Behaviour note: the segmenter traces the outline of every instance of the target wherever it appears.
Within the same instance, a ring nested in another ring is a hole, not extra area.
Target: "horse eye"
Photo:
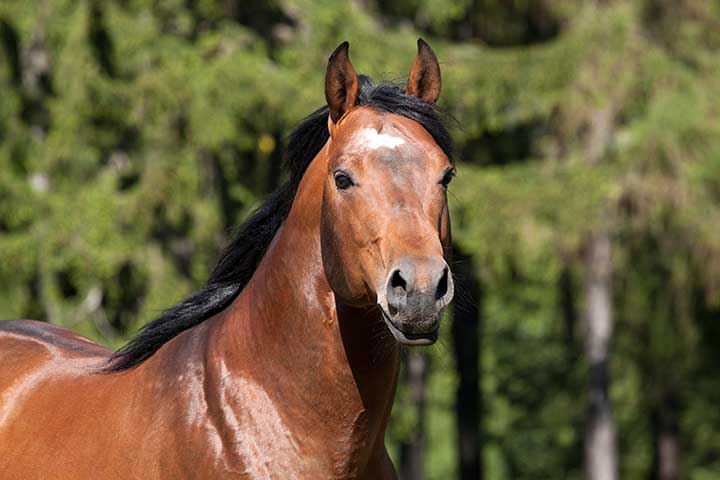
[[[455,176],[455,170],[453,169],[448,171],[444,174],[443,178],[440,183],[445,188],[447,188],[450,183]]]
[[[335,183],[337,188],[341,190],[345,190],[354,185],[354,183],[351,178],[347,175],[339,172],[335,174]]]

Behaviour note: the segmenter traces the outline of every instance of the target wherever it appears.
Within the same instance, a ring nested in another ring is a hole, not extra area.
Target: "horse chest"
[[[321,478],[357,478],[369,458],[368,430],[367,413],[363,410],[354,414],[343,410],[338,405],[334,415],[319,415],[325,408],[310,412],[306,405],[295,405],[274,400],[262,386],[244,378],[235,378],[226,382],[218,393],[218,401],[215,408],[210,404],[208,420],[204,426],[209,450],[213,453],[215,467],[226,475],[233,474],[239,478],[255,479],[278,478],[282,479]]]

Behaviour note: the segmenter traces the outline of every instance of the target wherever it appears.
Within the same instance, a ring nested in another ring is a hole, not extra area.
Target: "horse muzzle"
[[[450,269],[442,257],[434,256],[432,257],[404,257],[389,271],[383,291],[384,295],[378,298],[385,322],[398,343],[408,345],[430,345],[437,341],[442,314],[453,298],[454,286]]]

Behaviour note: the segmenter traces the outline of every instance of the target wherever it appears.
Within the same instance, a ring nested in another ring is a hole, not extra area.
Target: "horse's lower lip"
[[[418,333],[408,333],[404,332],[395,325],[383,309],[383,317],[388,327],[395,338],[399,343],[410,346],[425,346],[434,344],[438,338],[439,334],[439,322],[434,328],[434,329],[428,332]]]

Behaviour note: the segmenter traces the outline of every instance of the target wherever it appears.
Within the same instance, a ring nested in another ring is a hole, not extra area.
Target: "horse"
[[[446,189],[455,172],[446,118],[435,104],[442,88],[437,55],[421,38],[406,86],[377,82],[355,72],[344,41],[329,58],[325,78],[326,105],[304,119],[290,136],[285,154],[291,176],[240,228],[202,288],[145,326],[126,346],[114,352],[59,326],[27,320],[0,321],[0,479],[259,479],[396,478],[383,440],[396,391],[402,345],[429,345],[436,341],[443,312],[453,298],[453,278],[448,264],[451,236]]]

